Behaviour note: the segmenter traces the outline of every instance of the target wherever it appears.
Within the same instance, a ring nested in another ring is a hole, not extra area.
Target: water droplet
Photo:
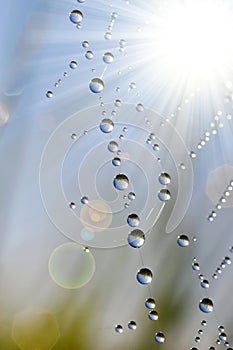
[[[137,277],[136,275],[137,280],[139,283],[144,285],[149,284],[152,282],[153,276],[152,271],[150,269],[146,268],[141,268],[137,273]]]
[[[204,320],[202,320],[201,325],[205,327],[207,324],[208,323]]]
[[[192,262],[192,269],[195,271],[199,271],[200,270],[200,266],[198,262],[194,262],[193,264]]]
[[[166,201],[170,200],[171,196],[171,194],[169,190],[167,189],[161,189],[159,193],[158,194],[158,198],[162,201]]]
[[[142,247],[142,246],[145,242],[145,236],[144,232],[139,229],[134,229],[136,230],[131,231],[128,236],[128,242],[130,246],[134,248],[138,248]]]
[[[130,192],[128,195],[128,199],[130,200],[134,200],[136,197],[136,196],[134,192]]]
[[[218,325],[218,330],[220,333],[225,331],[225,330],[224,326],[220,325],[219,327]]]
[[[198,332],[199,335],[203,335],[203,333],[204,333],[202,329],[199,329]]]
[[[199,343],[201,339],[199,339],[201,338],[197,336],[196,338],[195,336],[195,342],[198,343]]]
[[[93,59],[94,55],[92,51],[88,50],[87,52],[86,50],[85,57],[90,60]]]
[[[162,185],[166,185],[170,184],[171,180],[171,178],[169,174],[164,172],[160,174],[159,177],[159,181]]]
[[[128,324],[128,328],[131,330],[136,330],[137,326],[136,322],[134,321],[129,321]]]
[[[120,39],[119,42],[120,46],[125,46],[126,45],[126,41],[124,39]]]
[[[115,157],[114,159],[113,157],[112,164],[115,166],[120,166],[121,162],[121,159],[119,157]]]
[[[83,247],[84,252],[89,253],[90,252],[89,247]]]
[[[164,343],[165,341],[165,337],[163,333],[161,332],[157,332],[155,335],[155,341],[159,343]]]
[[[68,73],[66,72],[64,72],[63,75],[65,77],[67,77]]]
[[[53,96],[53,92],[51,91],[47,91],[46,94],[47,99],[48,98],[52,98]]]
[[[122,325],[116,325],[115,328],[115,332],[117,333],[121,333],[119,334],[123,333],[123,329]]]
[[[192,150],[189,154],[190,158],[194,159],[195,157],[196,159],[196,153],[193,151]]]
[[[182,247],[186,247],[189,246],[189,239],[187,235],[181,234],[183,235],[181,235],[177,237],[177,241],[178,245]]]
[[[228,258],[227,256],[223,259],[223,263],[227,265],[230,265],[231,264],[231,260],[229,256]]]
[[[118,142],[112,141],[110,141],[108,145],[108,149],[110,152],[114,152],[113,153],[118,151],[119,147],[117,143]]]
[[[200,284],[202,288],[206,289],[209,288],[209,281],[205,279],[202,281],[201,280],[201,284]]]
[[[89,201],[87,196],[83,196],[82,198],[81,196],[81,203],[84,204],[88,204],[88,200]]]
[[[184,170],[186,169],[185,164],[183,163],[179,163],[178,165],[179,169]]]
[[[82,47],[85,48],[89,47],[89,42],[87,41],[83,41],[82,43]]]
[[[114,12],[111,14],[112,18],[112,19],[116,19],[118,17],[118,13],[116,12]]]
[[[150,309],[154,309],[155,307],[155,300],[152,298],[147,298],[145,304],[146,308]]]
[[[214,307],[213,304],[212,300],[208,298],[205,298],[201,300],[199,304],[199,308],[202,312],[207,313],[212,312]]]
[[[110,40],[112,37],[112,33],[108,31],[108,33],[107,31],[104,35],[104,37],[106,40]]]
[[[90,81],[89,86],[90,90],[94,93],[99,93],[103,91],[104,87],[104,82],[99,78],[94,78]]]
[[[153,147],[154,152],[155,151],[159,151],[160,148],[158,144],[154,144]]]
[[[110,52],[105,52],[103,56],[103,59],[104,63],[109,64],[111,64],[114,60],[114,55]]]
[[[153,310],[149,312],[148,316],[150,319],[151,320],[156,321],[154,320],[158,320],[158,315],[157,311]]]
[[[136,83],[135,82],[131,82],[129,85],[129,88],[132,89],[136,89]]]
[[[140,102],[138,105],[137,103],[136,110],[139,112],[143,112],[144,111],[144,107]]]
[[[219,334],[219,339],[223,341],[226,341],[227,337],[226,333],[222,332]]]
[[[149,139],[154,140],[156,137],[154,133],[150,133],[149,138]]]
[[[110,119],[105,118],[105,119],[102,120],[100,124],[100,130],[104,133],[108,133],[112,132],[114,128],[114,124],[112,120]]]
[[[69,205],[69,206],[71,209],[75,209],[76,208],[76,204],[74,202],[70,202]]]
[[[71,137],[73,140],[77,140],[77,134],[76,133],[72,133]]]
[[[121,100],[120,99],[116,99],[114,102],[114,103],[116,107],[120,107],[121,105]]]
[[[127,222],[129,226],[133,227],[137,227],[140,223],[140,219],[138,215],[133,213],[134,214],[130,214],[127,219]]]
[[[119,190],[124,190],[128,188],[129,184],[129,180],[127,176],[123,174],[119,174],[115,176],[113,182],[114,187]]]
[[[71,22],[75,24],[77,24],[81,23],[83,19],[83,15],[81,11],[77,10],[72,10],[74,11],[70,12],[69,17]]]
[[[77,62],[73,60],[73,62],[72,60],[69,64],[69,67],[72,69],[76,69],[78,64],[77,63]]]

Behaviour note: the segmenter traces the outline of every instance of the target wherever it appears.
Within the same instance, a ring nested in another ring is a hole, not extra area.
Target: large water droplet
[[[129,185],[129,181],[128,177],[124,174],[119,174],[115,176],[113,182],[114,187],[119,190],[123,190],[127,189]]]
[[[155,341],[159,343],[164,343],[165,341],[165,337],[163,333],[161,332],[157,332],[155,335]]]
[[[131,247],[136,248],[140,248],[145,242],[145,236],[144,232],[138,229],[134,229],[136,230],[131,231],[128,236],[128,242]]]
[[[83,19],[83,15],[81,11],[77,10],[72,10],[74,11],[70,12],[69,17],[71,22],[75,24],[77,24],[81,23]]]
[[[171,180],[171,178],[169,174],[164,172],[165,173],[161,173],[159,176],[159,181],[162,185],[166,185],[170,184]]]
[[[169,190],[167,189],[161,189],[159,193],[158,194],[158,198],[162,201],[166,201],[170,200],[171,196],[171,194]]]
[[[108,64],[112,63],[114,59],[114,55],[110,52],[106,52],[105,54],[104,52],[103,59],[104,63]]]
[[[103,91],[104,87],[104,82],[99,78],[94,78],[90,81],[89,86],[90,90],[94,93],[99,93]]]
[[[146,268],[141,268],[137,273],[137,277],[136,275],[137,280],[139,283],[144,285],[149,284],[152,282],[153,276],[152,271],[150,269]]]
[[[102,120],[100,124],[100,130],[104,133],[108,133],[112,132],[114,128],[114,124],[112,120],[107,118],[106,118]]]
[[[128,324],[128,328],[131,330],[136,330],[137,326],[135,321],[129,321]]]
[[[146,308],[150,309],[154,309],[155,307],[155,300],[152,298],[147,298],[145,304]]]
[[[199,308],[202,312],[207,313],[212,312],[214,307],[213,304],[212,300],[208,298],[205,298],[201,300],[199,304]]]
[[[179,246],[183,247],[187,247],[189,244],[189,240],[188,236],[187,236],[183,234],[177,237],[177,242]]]
[[[133,213],[134,214],[130,214],[127,219],[127,222],[129,226],[133,227],[137,227],[140,223],[140,219],[138,215]]]

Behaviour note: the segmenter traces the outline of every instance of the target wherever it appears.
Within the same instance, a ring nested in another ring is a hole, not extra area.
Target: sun
[[[154,14],[151,23],[150,39],[153,46],[153,57],[154,63],[163,74],[170,77],[178,77],[194,82],[210,82],[223,80],[227,80],[232,72],[233,62],[233,46],[231,37],[233,32],[233,11],[232,4],[227,4],[227,1],[192,0],[180,1],[174,1],[170,0],[160,6]]]

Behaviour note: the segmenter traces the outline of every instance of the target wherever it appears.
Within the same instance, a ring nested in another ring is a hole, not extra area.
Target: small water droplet
[[[129,226],[133,227],[137,227],[140,223],[140,219],[138,215],[133,213],[134,214],[130,214],[127,219],[127,222]]]
[[[112,160],[112,164],[115,166],[120,166],[121,162],[121,159],[118,157],[114,157]]]
[[[119,334],[123,333],[123,329],[122,325],[116,325],[115,328],[115,332],[117,333],[121,333]]]
[[[110,152],[114,152],[113,153],[118,151],[119,147],[117,143],[118,142],[112,141],[110,141],[108,145],[108,149]]]
[[[148,315],[149,319],[154,321],[157,320],[158,320],[158,314],[156,310],[151,310]]]
[[[119,190],[123,190],[127,189],[129,185],[129,181],[128,177],[124,174],[119,174],[115,176],[113,182],[114,187]]]
[[[107,64],[111,64],[114,60],[114,55],[110,52],[105,52],[103,56],[103,62]]]
[[[194,262],[193,264],[192,262],[192,269],[195,271],[199,271],[200,270],[200,266],[198,262]]]
[[[212,300],[208,298],[205,298],[201,300],[199,304],[199,308],[202,312],[207,313],[212,312],[214,307],[213,304]]]
[[[155,307],[155,300],[152,298],[147,298],[145,302],[145,304],[146,308],[150,309],[154,309]]]
[[[202,320],[201,325],[205,327],[207,324],[208,323],[204,320]]]
[[[178,165],[179,169],[184,170],[186,169],[185,164],[183,163],[179,163]]]
[[[164,343],[165,341],[165,337],[163,333],[161,332],[157,332],[155,335],[155,341],[159,343]]]
[[[138,248],[142,247],[145,242],[145,235],[143,231],[139,229],[134,229],[136,230],[131,231],[128,236],[128,242],[130,246],[134,248]]]
[[[128,328],[131,330],[136,330],[137,326],[136,322],[134,321],[129,321],[128,324]]]
[[[130,192],[128,195],[128,199],[130,200],[134,200],[136,197],[136,196],[134,192]]]
[[[160,148],[158,144],[154,144],[153,147],[154,152],[155,151],[159,151]]]
[[[219,339],[223,341],[226,341],[227,337],[226,333],[222,332],[219,334]]]
[[[53,92],[51,91],[47,91],[46,94],[47,99],[48,98],[52,98],[53,96]]]
[[[137,103],[136,110],[139,112],[143,112],[144,111],[144,107],[140,102],[138,105]]]
[[[116,107],[120,107],[121,105],[121,100],[120,99],[116,99],[114,102],[114,103]]]
[[[182,247],[186,247],[189,246],[189,239],[187,235],[182,234],[181,236],[180,234],[177,238],[177,241],[178,245]]]
[[[170,200],[171,196],[171,194],[169,190],[167,189],[161,189],[159,193],[158,194],[158,198],[162,201],[166,201]]]
[[[86,50],[85,57],[86,58],[89,60],[93,59],[94,55],[92,51],[91,50],[88,50],[87,52]]]
[[[109,31],[108,31],[104,34],[104,38],[107,40],[110,40],[112,37],[112,33]]]
[[[164,172],[160,174],[159,177],[159,181],[162,185],[166,185],[170,184],[171,180],[171,178],[169,174]]]
[[[77,10],[72,10],[74,11],[70,12],[69,17],[71,22],[75,24],[77,24],[81,23],[83,19],[83,15],[81,11]]]
[[[106,118],[102,120],[100,124],[100,130],[104,133],[108,133],[112,132],[114,128],[114,124],[112,120],[107,118]]]
[[[81,196],[81,203],[84,204],[88,204],[88,200],[89,201],[87,196],[83,196],[82,198]]]
[[[153,276],[152,271],[150,269],[146,268],[141,268],[137,273],[137,277],[136,275],[137,280],[139,283],[144,285],[149,284],[152,282]]]
[[[77,62],[73,60],[73,62],[72,60],[69,64],[69,67],[72,69],[76,69],[78,64],[77,63]]]
[[[102,80],[99,78],[94,78],[90,81],[89,86],[90,90],[94,93],[98,93],[102,92],[104,88],[104,84],[103,80]]]
[[[69,205],[69,206],[71,209],[75,209],[76,208],[76,204],[74,202],[70,202]]]
[[[201,284],[200,284],[202,288],[206,289],[209,288],[209,281],[205,279],[202,281],[201,280]]]
[[[195,157],[196,159],[196,153],[193,151],[192,150],[189,154],[190,158],[194,159]]]

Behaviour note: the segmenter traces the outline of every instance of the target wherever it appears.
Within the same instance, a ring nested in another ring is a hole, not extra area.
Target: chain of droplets
[[[112,31],[114,23],[118,16],[118,13],[116,12],[112,12],[111,15],[111,19],[109,25],[108,24],[107,29],[104,35],[104,37],[106,40],[110,40],[112,37]]]
[[[215,280],[219,278],[217,277],[221,274],[222,274],[223,269],[224,269],[232,263],[230,262],[232,262],[230,257],[229,256],[225,256],[219,264],[217,268],[216,267],[214,274],[213,272],[212,277]],[[233,252],[232,248],[231,246],[230,250],[231,254]]]
[[[223,128],[224,124],[222,120],[222,116],[223,112],[220,110],[218,110],[216,114],[213,116],[213,120],[210,123],[210,128],[207,130],[205,132],[203,136],[198,143],[194,148],[194,149],[201,150],[206,144],[206,143],[210,141],[211,137],[217,135],[218,133],[218,129],[219,129]],[[189,156],[193,159],[197,157],[197,153],[194,151],[190,151]],[[231,114],[227,114],[225,118],[227,119],[225,120],[231,120],[232,118]]]
[[[229,184],[228,184],[219,200],[215,207],[217,210],[221,210],[222,208],[222,204],[223,204],[227,202],[227,198],[231,195],[233,188],[233,180],[230,180]],[[214,220],[217,216],[217,214],[216,210],[212,210],[208,216],[207,219],[209,222],[213,222]]]

